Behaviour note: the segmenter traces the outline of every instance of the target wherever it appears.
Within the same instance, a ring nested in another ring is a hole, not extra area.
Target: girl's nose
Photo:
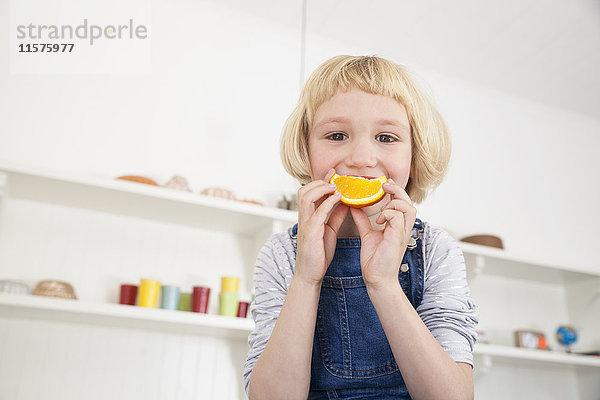
[[[363,139],[361,140],[356,140],[352,145],[350,149],[351,153],[347,158],[347,162],[349,167],[373,167],[377,164],[376,151],[373,144],[367,139]]]

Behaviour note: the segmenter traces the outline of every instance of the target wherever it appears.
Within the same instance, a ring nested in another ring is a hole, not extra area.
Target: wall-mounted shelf
[[[27,295],[12,295],[0,294],[0,315],[12,318],[49,320],[61,322],[87,324],[169,332],[225,337],[238,340],[246,340],[255,325],[250,318],[237,318],[187,312],[147,308],[106,303],[97,303]],[[559,364],[585,367],[600,368],[600,358],[597,357],[496,345],[476,343],[473,355],[507,360],[551,364]]]
[[[0,316],[11,318],[43,320],[49,320],[55,322],[64,322],[138,329],[221,337],[245,341],[255,325],[251,318],[239,318],[182,311],[140,307],[106,303],[98,303],[30,295],[18,295],[0,294]]]
[[[128,216],[156,220],[165,222],[233,233],[247,235],[266,229],[271,230],[274,221],[292,224],[298,220],[296,212],[196,194],[165,188],[107,178],[102,178],[70,174],[52,173],[31,168],[0,163],[0,195],[9,197]]]
[[[546,364],[558,364],[585,367],[600,368],[600,357],[589,356],[552,351],[521,348],[480,343],[476,343],[474,350],[474,356],[487,356],[492,359],[499,359],[515,361],[543,363]]]
[[[582,282],[592,279],[600,279],[600,268],[594,269],[577,266],[558,265],[538,260],[534,257],[513,254],[505,250],[463,242],[458,242],[464,255],[470,277],[474,277],[482,273],[486,274],[534,281],[543,283],[560,284],[566,284]]]

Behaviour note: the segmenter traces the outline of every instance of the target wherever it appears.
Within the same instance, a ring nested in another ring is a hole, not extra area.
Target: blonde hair
[[[313,180],[308,153],[308,136],[312,127],[315,113],[319,106],[340,91],[345,92],[355,87],[365,92],[392,97],[405,107],[411,128],[412,147],[411,176],[405,189],[413,201],[419,203],[442,182],[450,159],[451,145],[449,134],[445,122],[426,95],[416,85],[409,72],[402,66],[376,56],[354,56],[340,55],[327,60],[314,71],[308,79],[300,95],[299,102],[284,126],[281,143],[281,157],[285,170],[303,185]]]

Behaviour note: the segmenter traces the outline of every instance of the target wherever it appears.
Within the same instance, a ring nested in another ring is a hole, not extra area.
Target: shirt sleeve
[[[257,257],[254,274],[255,298],[252,303],[251,314],[256,326],[248,337],[249,349],[244,368],[243,378],[246,394],[248,393],[251,372],[257,360],[262,353],[270,337],[286,297],[293,274],[293,267],[295,263],[295,249],[288,233],[273,235],[260,251]]]
[[[425,273],[424,292],[423,299],[417,310],[424,323],[441,346],[452,359],[457,362],[463,362],[473,365],[473,347],[477,337],[475,329],[479,320],[477,309],[471,297],[467,280],[465,263],[462,251],[456,241],[444,230],[426,225],[423,233]]]

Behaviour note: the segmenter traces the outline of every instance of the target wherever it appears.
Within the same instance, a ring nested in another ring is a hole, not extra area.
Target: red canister
[[[237,317],[244,318],[246,318],[248,309],[249,307],[249,303],[240,301],[238,306]]]
[[[119,303],[126,305],[135,305],[136,301],[137,294],[138,288],[136,285],[128,284],[122,284],[120,287],[120,298]]]
[[[200,313],[207,313],[210,293],[210,287],[195,286],[193,287],[192,302],[192,311]]]

